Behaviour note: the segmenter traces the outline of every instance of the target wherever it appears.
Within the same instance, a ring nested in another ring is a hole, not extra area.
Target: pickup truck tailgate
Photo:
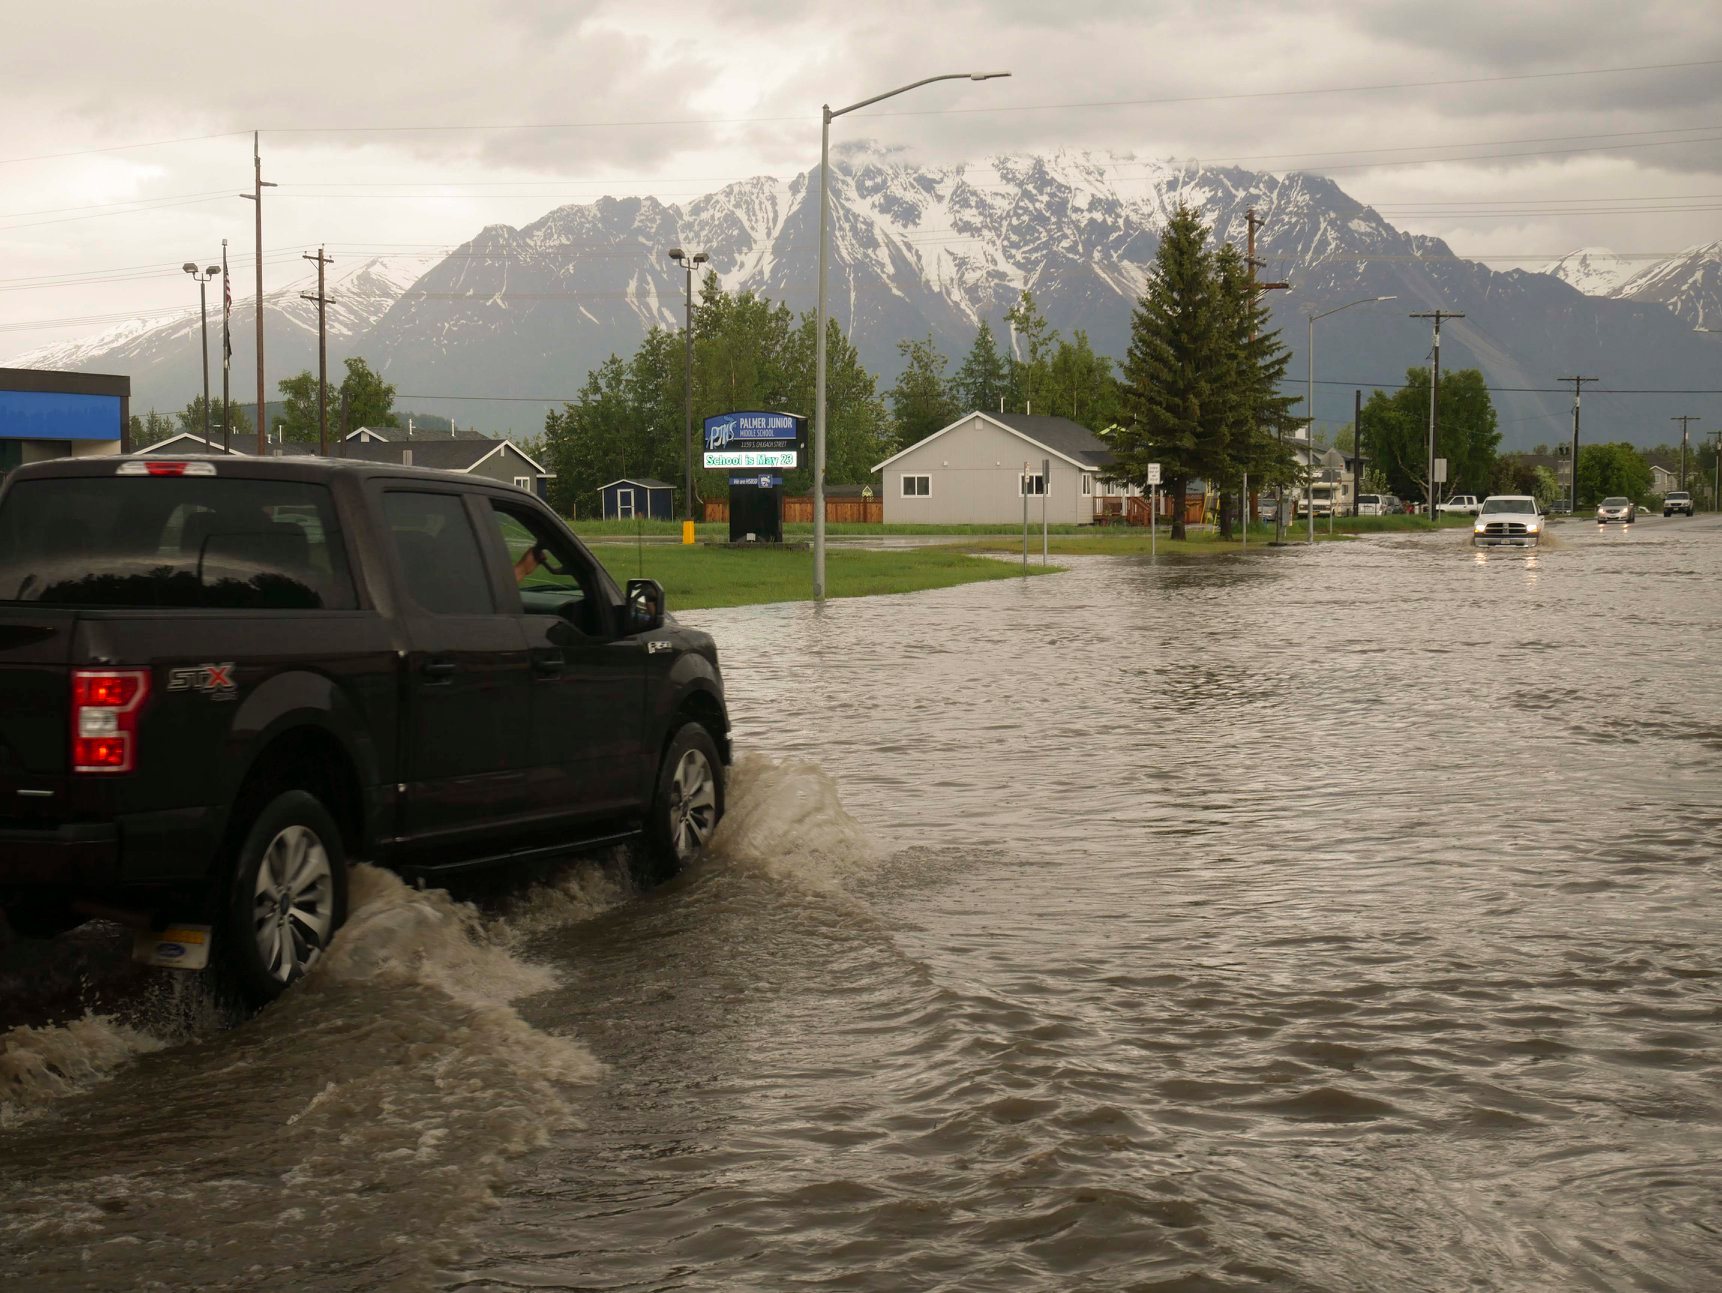
[[[78,613],[40,607],[0,606],[0,790],[6,802],[0,803],[0,817],[12,816],[17,789],[37,785],[43,777],[57,780],[67,775],[70,711],[68,670]]]

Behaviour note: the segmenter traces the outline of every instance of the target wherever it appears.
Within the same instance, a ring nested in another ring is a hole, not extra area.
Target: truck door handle
[[[456,671],[457,665],[451,660],[427,660],[422,666],[422,672],[434,682],[448,682]]]
[[[566,662],[562,651],[554,648],[536,649],[531,652],[531,666],[536,673],[544,675],[553,675],[562,672]]]

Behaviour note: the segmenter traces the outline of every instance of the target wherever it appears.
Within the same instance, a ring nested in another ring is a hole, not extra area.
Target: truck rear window
[[[0,601],[125,608],[352,609],[357,603],[328,489],[304,482],[193,477],[68,477],[17,481],[0,501]]]

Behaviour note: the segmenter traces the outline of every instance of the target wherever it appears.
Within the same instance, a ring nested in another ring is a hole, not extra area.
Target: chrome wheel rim
[[[254,898],[253,921],[257,952],[264,971],[279,982],[289,983],[304,973],[327,946],[333,927],[334,877],[328,854],[319,836],[307,826],[295,825],[281,830],[268,845],[258,866]]]
[[[676,766],[672,780],[670,803],[670,831],[677,859],[686,862],[706,844],[715,826],[717,818],[717,786],[711,764],[703,752],[693,749],[685,752]]]

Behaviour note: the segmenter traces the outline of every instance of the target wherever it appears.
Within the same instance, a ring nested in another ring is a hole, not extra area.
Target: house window
[[[905,474],[901,478],[901,497],[925,497],[930,496],[930,475],[909,475]]]
[[[533,489],[533,482],[531,477],[527,476],[518,476],[513,479],[514,486],[531,493]]]
[[[1081,481],[1081,491],[1084,496],[1089,496],[1093,494],[1093,489],[1094,481],[1092,476],[1088,474],[1083,474]]]
[[[1019,494],[1037,496],[1045,494],[1045,478],[1040,472],[1019,477]]]

